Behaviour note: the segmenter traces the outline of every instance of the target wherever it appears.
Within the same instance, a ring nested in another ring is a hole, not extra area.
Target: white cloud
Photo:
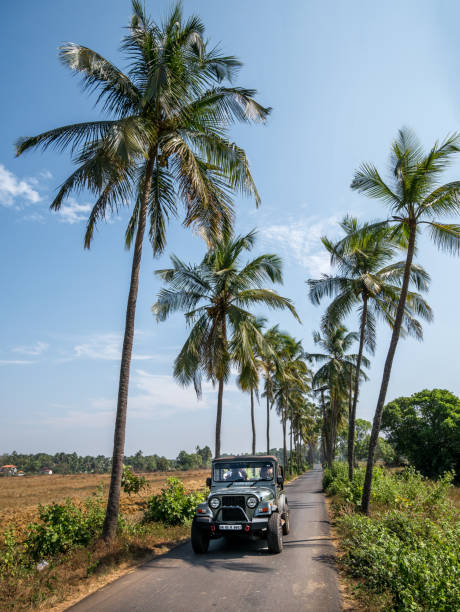
[[[0,365],[24,365],[28,364],[35,363],[34,361],[28,360],[0,360]]]
[[[303,266],[310,273],[315,275],[330,272],[329,255],[321,242],[321,237],[326,234],[332,237],[340,231],[337,225],[338,217],[332,216],[324,219],[320,219],[316,217],[309,217],[299,220],[290,219],[284,224],[276,224],[261,228],[260,233],[264,242],[277,243],[283,252],[284,256],[290,257]]]
[[[88,204],[80,204],[73,199],[74,198],[69,198],[65,204],[63,204],[57,213],[61,221],[67,223],[71,224],[78,223],[87,219],[89,213],[92,207]]]
[[[114,360],[119,360],[121,355],[121,339],[119,335],[115,334],[102,334],[94,337],[85,343],[79,344],[74,347],[74,357],[85,357],[91,359]]]
[[[49,348],[49,344],[44,342],[39,341],[34,344],[36,345],[26,346],[18,346],[12,349],[14,352],[21,353],[27,355],[36,356],[40,355],[45,352]]]
[[[31,181],[23,180],[18,179],[15,175],[0,164],[0,204],[7,207],[11,207],[15,204],[23,205],[24,204],[33,204],[39,202],[41,198],[38,192],[31,185]]]
[[[180,387],[171,375],[151,374],[143,370],[136,370],[133,374],[131,383],[132,391],[129,396],[128,407],[129,420],[155,420],[170,417],[175,414],[192,412],[214,407],[216,400],[216,393],[210,384],[203,385],[203,399],[197,399],[193,386],[186,388]],[[98,398],[90,401],[90,409],[79,410],[69,407],[59,406],[59,414],[54,416],[44,415],[41,421],[53,426],[60,427],[91,426],[91,428],[105,428],[113,426],[116,408],[116,397],[112,398]]]
[[[102,360],[117,361],[121,359],[122,342],[122,338],[121,334],[109,333],[96,335],[85,342],[77,345],[73,347],[74,357],[79,358],[95,359]],[[162,360],[164,355],[157,356],[149,354],[143,354],[133,353],[132,358],[133,361],[140,360],[138,361],[151,360]]]

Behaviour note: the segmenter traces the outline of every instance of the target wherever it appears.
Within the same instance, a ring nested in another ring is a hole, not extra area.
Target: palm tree
[[[201,394],[201,380],[203,375],[214,384],[218,383],[218,398],[215,437],[215,456],[220,457],[221,439],[222,404],[224,385],[230,374],[230,366],[234,362],[241,371],[253,358],[253,346],[258,346],[261,351],[265,349],[264,338],[257,325],[257,319],[249,310],[260,304],[275,309],[288,309],[298,319],[295,309],[290,300],[279,295],[271,289],[263,288],[265,282],[282,283],[282,267],[280,258],[272,254],[263,254],[240,266],[241,254],[254,246],[255,231],[243,236],[228,236],[215,243],[199,265],[189,265],[174,257],[170,258],[174,267],[156,272],[170,287],[161,289],[153,309],[158,320],[165,320],[170,313],[184,309],[187,323],[193,327],[175,362],[174,375],[182,385],[194,384],[197,395]]]
[[[278,325],[266,330],[264,337],[265,343],[269,350],[265,350],[260,357],[260,367],[264,380],[264,391],[262,395],[266,400],[266,441],[267,455],[270,451],[270,412],[274,402],[275,375],[278,361],[277,358],[277,352],[281,345],[281,335],[278,329]]]
[[[287,422],[292,415],[291,408],[296,399],[294,394],[306,392],[306,378],[308,374],[308,370],[305,360],[305,353],[301,343],[285,332],[280,332],[280,343],[277,349],[277,358],[274,393],[274,397],[278,413],[281,418],[283,433],[283,466],[286,471],[287,465],[287,445],[286,440]]]
[[[412,261],[417,247],[417,237],[425,225],[429,229],[430,237],[438,248],[453,253],[458,253],[460,249],[460,226],[452,223],[444,223],[441,219],[449,215],[458,214],[460,207],[460,180],[439,185],[440,177],[456,153],[460,152],[460,137],[455,134],[446,138],[442,143],[436,143],[426,155],[414,135],[408,129],[401,129],[392,145],[391,162],[392,174],[390,183],[385,183],[376,168],[371,164],[365,163],[355,173],[351,188],[383,201],[389,210],[389,219],[374,225],[375,230],[391,227],[393,234],[406,242],[407,252],[399,299],[396,311],[392,334],[386,359],[372,428],[361,507],[363,512],[367,514],[369,509],[374,458],[392,365],[403,322],[412,270]]]
[[[247,346],[237,347],[241,349],[241,360],[238,361],[244,362],[237,380],[239,385],[243,391],[249,391],[250,397],[251,431],[252,429],[252,454],[256,455],[256,432],[254,402],[254,394],[259,399],[258,386],[259,388],[259,374],[262,367],[262,361],[260,355],[263,353],[268,354],[272,352],[272,348],[268,345],[261,349],[260,336],[253,339],[253,343],[248,352]],[[254,321],[254,326],[263,338],[265,346],[265,337],[262,332],[266,319],[262,317],[257,317]],[[249,357],[249,360],[244,358],[245,355]]]
[[[313,377],[313,387],[316,389],[329,390],[329,401],[326,405],[323,395],[323,431],[325,446],[326,464],[330,467],[334,459],[338,427],[343,417],[343,408],[347,398],[347,393],[350,377],[365,376],[363,370],[357,370],[358,355],[346,353],[358,338],[358,334],[354,332],[349,332],[344,325],[335,325],[328,321],[323,319],[320,332],[313,332],[313,338],[315,343],[324,350],[324,353],[309,353],[308,356],[311,361],[322,364]],[[367,359],[363,354],[360,362],[366,367],[370,366]]]
[[[185,204],[184,226],[194,226],[209,240],[229,229],[232,219],[231,191],[236,189],[259,199],[243,150],[227,139],[228,126],[235,121],[264,120],[270,111],[254,101],[255,91],[238,87],[226,87],[221,84],[224,79],[232,80],[241,64],[234,57],[221,55],[216,49],[209,49],[204,40],[204,26],[197,16],[184,20],[179,2],[162,25],[158,25],[146,15],[139,0],[132,0],[133,17],[122,47],[130,63],[126,74],[92,49],[71,42],[60,47],[60,59],[65,66],[82,75],[84,88],[98,93],[97,101],[107,115],[107,119],[68,125],[17,141],[17,155],[35,147],[64,149],[70,147],[78,167],[61,186],[50,208],[57,211],[70,193],[88,189],[97,199],[88,219],[84,242],[85,248],[89,248],[98,222],[122,205],[134,201],[133,211],[126,233],[126,246],[134,248],[120,371],[111,480],[103,537],[107,540],[112,539],[116,531],[123,460],[130,367],[143,240],[148,218],[150,240],[155,256],[163,251],[166,243],[166,228],[169,217],[177,215],[177,198]]]
[[[356,370],[360,372],[364,346],[373,354],[375,350],[376,317],[380,317],[393,327],[405,265],[403,261],[391,263],[398,246],[390,240],[389,232],[377,232],[368,231],[368,224],[360,225],[357,219],[347,216],[340,224],[346,235],[344,239],[334,244],[325,237],[321,240],[331,256],[331,262],[338,270],[338,275],[323,275],[321,279],[308,279],[310,300],[317,305],[324,296],[335,296],[324,317],[333,324],[339,324],[354,308],[359,307],[359,346],[356,366]],[[404,330],[418,338],[422,338],[421,326],[414,317],[414,313],[430,321],[432,317],[431,309],[418,293],[408,292],[403,321]],[[349,479],[353,481],[355,426],[356,411],[359,393],[359,377],[350,377],[350,402],[348,436],[348,463]],[[419,266],[411,264],[411,280],[419,290],[426,291],[428,287],[429,275]]]

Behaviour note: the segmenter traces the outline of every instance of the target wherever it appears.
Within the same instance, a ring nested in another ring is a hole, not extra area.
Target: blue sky
[[[292,0],[284,5],[272,0],[184,1],[184,11],[201,15],[211,41],[245,62],[237,84],[257,88],[259,101],[274,108],[266,126],[237,126],[231,136],[246,149],[263,202],[257,211],[251,201],[237,199],[237,231],[260,230],[256,252],[278,252],[285,261],[285,285],[278,290],[294,300],[303,323],[299,325],[288,314],[270,314],[270,320],[303,340],[307,350],[312,348],[311,333],[318,325],[322,309],[308,304],[305,280],[329,269],[319,239],[322,234],[337,235],[336,223],[347,211],[369,220],[385,214],[382,206],[349,191],[353,171],[363,161],[371,161],[385,171],[391,142],[400,126],[412,127],[426,146],[460,128],[460,55],[456,28],[460,15],[459,3],[412,1],[384,3]],[[120,348],[131,256],[122,246],[127,216],[124,211],[99,228],[91,251],[82,251],[83,227],[92,199],[84,196],[69,200],[60,215],[47,210],[54,192],[72,168],[69,155],[52,152],[27,154],[15,160],[13,146],[15,139],[60,125],[99,117],[93,99],[81,93],[78,82],[57,60],[58,45],[71,40],[91,47],[123,67],[118,47],[131,12],[128,0],[71,3],[49,0],[43,3],[29,2],[4,6],[0,70],[2,75],[0,161],[0,226],[2,257],[2,304],[0,360],[2,420],[0,451],[111,453]],[[193,263],[201,257],[204,247],[199,238],[171,224],[166,255],[154,261],[146,243],[144,252],[129,405],[126,450],[175,456],[179,449],[213,443],[216,392],[208,385],[199,403],[191,390],[178,387],[171,378],[172,362],[187,333],[181,314],[160,325],[154,322],[150,309],[160,286],[152,271],[167,264],[171,252]],[[460,336],[457,318],[459,261],[436,251],[423,239],[419,259],[433,277],[429,299],[436,319],[426,330],[423,344],[407,339],[399,347],[387,399],[436,386],[460,393],[456,352]],[[226,451],[247,451],[250,447],[249,399],[231,383],[224,396],[223,447]],[[361,418],[372,418],[389,337],[387,328],[378,329],[378,349],[357,410]],[[153,17],[162,17],[170,5],[164,1],[146,3]],[[264,409],[258,407],[258,450],[264,450]],[[446,180],[460,176],[460,157],[446,175]],[[273,444],[281,445],[281,432],[274,416]]]

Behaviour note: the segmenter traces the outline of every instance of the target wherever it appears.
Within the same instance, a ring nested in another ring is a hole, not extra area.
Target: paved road
[[[297,612],[301,610],[319,612],[339,612],[342,608],[333,556],[334,548],[330,540],[328,519],[321,487],[321,469],[316,467],[286,487],[291,517],[291,534],[284,538],[284,551],[278,555],[270,554],[262,541],[254,542],[239,542],[230,546],[222,539],[212,541],[207,555],[195,556],[188,542],[165,555],[157,558],[95,593],[71,608],[72,612],[186,612],[190,611],[205,612],[211,611],[226,612]]]

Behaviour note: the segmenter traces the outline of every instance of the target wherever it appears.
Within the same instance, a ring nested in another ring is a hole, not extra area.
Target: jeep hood
[[[225,487],[212,488],[209,496],[220,495],[247,495],[251,494],[261,499],[266,498],[268,493],[273,498],[273,491],[270,487],[264,486],[253,487],[249,486],[236,486],[234,485],[230,487],[223,486]]]

